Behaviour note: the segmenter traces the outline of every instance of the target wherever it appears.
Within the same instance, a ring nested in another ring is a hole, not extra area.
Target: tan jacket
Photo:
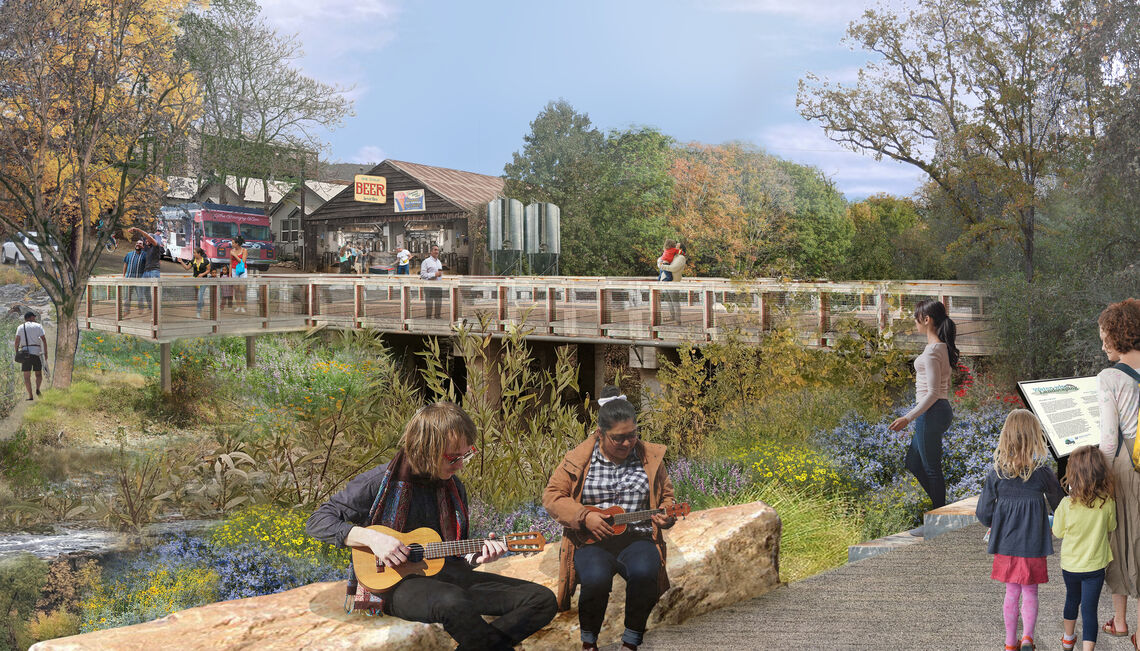
[[[659,270],[668,271],[673,274],[673,281],[678,281],[682,279],[682,273],[686,265],[687,260],[683,253],[678,252],[674,257],[672,263],[664,263],[659,260],[658,266]]]
[[[597,438],[597,433],[593,433],[578,446],[568,452],[551,477],[543,495],[543,505],[554,519],[568,529],[584,531],[584,521],[588,510],[580,502],[583,486]],[[638,442],[637,450],[650,480],[649,508],[654,509],[674,504],[674,492],[664,464],[666,445]],[[571,598],[578,583],[573,561],[574,553],[577,547],[569,537],[564,535],[561,543],[559,559],[559,582],[556,592],[560,611],[569,609]],[[670,587],[666,570],[666,545],[660,529],[655,523],[652,528],[652,537],[658,549],[662,562],[659,577],[659,593],[663,593]]]

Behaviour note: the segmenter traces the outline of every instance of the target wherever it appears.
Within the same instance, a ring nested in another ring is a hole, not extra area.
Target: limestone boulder
[[[428,651],[454,649],[454,643],[439,625],[424,625],[391,618],[344,614],[344,582],[314,584],[272,595],[217,603],[182,611],[148,623],[46,641],[31,647],[35,651],[88,651],[107,649],[150,651],[160,648],[197,649],[371,649]],[[668,532],[668,569],[673,587],[662,596],[651,617],[650,626],[679,623],[692,616],[763,594],[779,586],[778,558],[781,523],[774,509],[760,502],[695,512]],[[538,582],[554,589],[558,573],[558,546],[552,544],[540,554],[507,558],[483,569]],[[569,649],[579,646],[577,611],[561,612],[550,625],[527,640],[521,649]],[[605,645],[618,640],[623,628],[624,581],[616,577],[601,641]]]

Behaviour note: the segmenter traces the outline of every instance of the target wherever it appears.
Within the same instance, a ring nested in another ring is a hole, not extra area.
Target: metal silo
[[[544,252],[555,254],[560,254],[560,210],[557,205],[550,203],[544,203],[542,212],[543,234],[541,244],[546,246]]]
[[[503,198],[488,202],[488,250],[522,250],[524,243],[524,214],[523,206],[519,200]]]
[[[487,207],[488,224],[487,231],[488,250],[493,251],[502,249],[503,232],[503,216],[505,199],[498,199],[488,202]]]

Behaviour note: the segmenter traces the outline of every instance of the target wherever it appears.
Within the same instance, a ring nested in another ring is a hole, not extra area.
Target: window
[[[237,236],[237,224],[229,222],[222,222],[208,221],[204,223],[205,236],[211,238],[233,238]]]
[[[241,224],[241,234],[246,240],[257,241],[270,241],[270,230],[269,226],[263,225]]]
[[[281,221],[281,236],[280,238],[282,242],[296,242],[300,240],[301,222],[299,215],[299,211],[295,210],[291,213],[289,218],[286,218]]]

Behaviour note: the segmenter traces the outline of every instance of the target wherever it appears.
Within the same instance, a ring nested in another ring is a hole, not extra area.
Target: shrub
[[[0,635],[5,646],[11,649],[22,648],[20,642],[24,640],[25,632],[24,622],[31,617],[47,575],[47,563],[30,555],[25,554],[0,562]]]
[[[762,442],[736,453],[733,459],[753,472],[758,483],[763,485],[776,484],[811,493],[826,494],[843,492],[848,482],[833,462],[812,447],[802,444],[788,444],[775,440]]]
[[[726,460],[692,460],[683,458],[668,466],[668,474],[673,484],[676,502],[688,502],[694,511],[733,501],[735,497],[751,484],[749,475],[739,463]]]
[[[78,634],[80,630],[81,619],[79,615],[68,610],[62,609],[50,612],[38,611],[32,619],[25,625],[25,633],[31,643]]]
[[[265,505],[260,505],[245,509],[231,516],[213,530],[210,535],[211,547],[218,549],[238,549],[251,545],[265,547],[293,560],[306,562],[315,565],[329,564],[343,568],[347,566],[350,555],[348,549],[317,541],[304,532],[308,512]]]
[[[874,493],[894,487],[897,481],[906,477],[905,458],[911,432],[890,432],[887,428],[892,417],[874,423],[854,414],[833,430],[820,433],[817,438],[820,447],[834,462],[842,475],[846,476],[862,493]],[[1005,416],[999,409],[974,413],[957,414],[943,438],[943,466],[947,483],[947,499],[951,502],[979,492],[986,472],[989,468]]]
[[[531,501],[520,504],[514,508],[506,511],[497,510],[481,500],[472,499],[469,511],[469,531],[471,537],[484,537],[493,532],[500,537],[507,533],[526,531],[540,531],[549,544],[562,538],[563,529],[547,512],[540,503]]]
[[[216,601],[218,596],[218,574],[212,569],[190,566],[180,562],[175,564],[156,562],[153,555],[147,555],[135,561],[124,571],[114,578],[107,580],[106,571],[96,580],[89,596],[80,602],[81,618],[80,630],[85,632],[139,623],[161,617],[176,611]]]

